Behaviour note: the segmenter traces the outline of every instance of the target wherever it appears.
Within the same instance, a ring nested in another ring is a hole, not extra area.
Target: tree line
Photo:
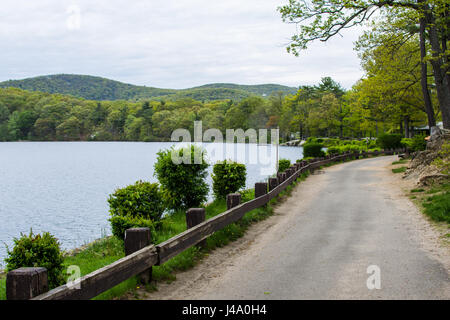
[[[193,131],[194,121],[202,121],[203,129],[216,128],[225,133],[225,129],[279,128],[282,141],[313,136],[342,137],[360,138],[377,136],[383,132],[401,132],[403,122],[398,120],[408,113],[411,123],[426,124],[426,113],[417,108],[404,108],[403,104],[394,101],[390,104],[374,103],[372,93],[373,87],[367,86],[369,80],[361,80],[350,90],[345,90],[339,83],[328,77],[324,77],[319,84],[311,86],[301,86],[296,94],[287,94],[279,92],[268,97],[252,96],[236,102],[231,99],[203,102],[190,98],[185,98],[172,101],[159,101],[151,100],[136,102],[122,100],[112,101],[101,101],[87,100],[66,95],[29,91],[14,88],[0,89],[0,141],[30,140],[35,141],[169,141],[174,129],[183,128]]]

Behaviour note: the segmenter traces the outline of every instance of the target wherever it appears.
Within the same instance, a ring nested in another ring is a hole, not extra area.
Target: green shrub
[[[369,142],[367,144],[367,148],[370,149],[375,148],[379,145],[378,144],[377,140],[369,140]]]
[[[353,144],[349,144],[342,147],[343,152],[344,151],[357,152],[361,152],[359,151],[365,150],[365,147],[364,147],[357,145]]]
[[[291,166],[291,161],[287,159],[279,159],[278,167],[278,171],[281,172],[285,171],[287,169]]]
[[[141,217],[155,221],[159,221],[165,209],[158,183],[138,181],[134,184],[117,190],[111,195],[110,195],[108,200],[110,207],[110,212],[112,216],[124,216]]]
[[[322,157],[326,154],[324,153],[326,152],[322,151],[323,145],[319,143],[305,143],[303,146],[303,156],[306,157]]]
[[[161,191],[166,204],[171,209],[185,209],[195,207],[199,207],[207,198],[209,187],[205,180],[206,179],[208,164],[205,158],[205,152],[202,148],[193,145],[182,149],[176,149],[172,148],[158,152],[157,161],[154,166],[155,170],[155,175],[158,179],[161,185]],[[179,160],[185,157],[185,161],[178,163],[171,159]]]
[[[142,217],[129,215],[125,216],[119,216],[115,215],[117,216],[113,216],[109,219],[113,235],[121,239],[124,239],[125,233],[126,230],[132,228],[149,227],[153,232],[155,229],[155,222],[149,219]]]
[[[412,138],[402,138],[401,141],[402,146],[403,146],[409,149],[410,150],[412,150]]]
[[[56,238],[47,232],[40,234],[34,234],[31,230],[29,235],[21,234],[21,238],[14,238],[14,246],[12,251],[7,250],[7,258],[5,259],[7,270],[8,271],[23,267],[46,267],[48,274],[48,283],[50,288],[54,288],[64,283],[63,266],[63,256],[60,247],[60,245]]]
[[[423,134],[416,134],[412,139],[411,150],[415,152],[416,151],[422,151],[426,149],[426,144],[425,135]]]
[[[212,178],[213,182],[213,191],[216,198],[225,198],[229,193],[234,193],[245,186],[246,180],[246,168],[244,164],[237,163],[230,160],[226,161],[219,162],[214,165],[213,170]]]
[[[401,142],[402,138],[402,134],[383,134],[379,136],[377,141],[380,147],[384,149],[390,149],[401,148],[402,146]]]
[[[327,150],[327,154],[329,155],[333,155],[340,154],[341,152],[341,148],[337,146],[330,146]]]
[[[412,138],[405,138],[401,139],[401,142],[402,146],[406,147],[411,151],[415,152],[416,151],[422,151],[426,149],[426,144],[425,135],[421,134],[417,134],[419,135],[416,135]]]

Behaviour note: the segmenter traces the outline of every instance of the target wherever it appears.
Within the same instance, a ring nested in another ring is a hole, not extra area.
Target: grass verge
[[[424,214],[430,217],[433,221],[440,222],[446,222],[450,224],[450,183],[445,183],[443,184],[435,184],[429,187],[413,189],[409,192],[415,196],[410,196],[411,199],[416,199],[422,210]]]
[[[407,159],[404,159],[400,160],[392,162],[392,165],[403,164],[407,163],[408,161]]]
[[[437,187],[435,185],[434,190],[435,195],[430,196],[426,197],[422,204],[424,208],[424,213],[428,215],[432,219],[436,221],[440,222],[444,221],[450,224],[450,184],[444,184]]]
[[[403,166],[401,167],[392,169],[392,172],[395,173],[402,173],[406,171],[407,167]]]

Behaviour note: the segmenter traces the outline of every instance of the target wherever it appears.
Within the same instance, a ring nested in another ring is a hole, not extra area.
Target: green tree
[[[56,135],[59,141],[60,140],[69,140],[67,141],[75,140],[79,140],[80,138],[81,127],[81,123],[74,115],[66,120],[56,127]]]
[[[157,152],[157,161],[154,166],[155,174],[161,185],[161,191],[168,208],[176,210],[198,207],[206,201],[209,189],[208,185],[205,180],[206,179],[208,164],[205,159],[205,151],[199,147],[193,145],[189,147],[181,149],[168,149]],[[179,163],[173,161],[176,154],[179,159],[185,157],[186,161]]]
[[[426,31],[426,36],[430,44],[431,53],[430,60],[436,85],[436,89],[443,121],[444,127],[450,129],[450,74],[448,70],[449,55],[447,45],[449,38],[449,10],[447,1],[437,0],[394,0],[390,1],[378,0],[362,0],[358,1],[348,0],[315,0],[311,1],[289,0],[289,4],[282,6],[278,8],[285,22],[298,24],[298,33],[293,36],[288,51],[298,55],[299,50],[306,49],[309,43],[316,40],[326,41],[344,30],[361,24],[370,19],[377,9],[382,9],[386,11],[414,11],[417,15],[417,24],[421,18]]]

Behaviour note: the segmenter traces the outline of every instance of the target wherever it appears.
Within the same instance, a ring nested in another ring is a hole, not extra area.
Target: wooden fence
[[[260,182],[255,184],[255,199],[240,204],[240,194],[230,194],[227,198],[227,211],[205,221],[204,209],[199,208],[189,209],[187,213],[187,230],[157,245],[152,245],[150,232],[149,228],[135,228],[126,230],[124,243],[126,256],[113,263],[84,276],[72,283],[66,284],[48,291],[48,285],[47,272],[45,268],[21,268],[8,272],[6,282],[7,300],[59,300],[90,299],[132,277],[138,275],[144,283],[151,279],[151,267],[160,265],[189,248],[200,243],[215,232],[242,218],[247,212],[265,205],[295,181],[302,173],[314,170],[324,165],[334,162],[353,159],[366,158],[370,156],[398,154],[402,149],[380,151],[355,153],[348,152],[338,155],[298,162],[293,165],[282,173],[278,173],[276,178],[269,178],[268,183]]]

